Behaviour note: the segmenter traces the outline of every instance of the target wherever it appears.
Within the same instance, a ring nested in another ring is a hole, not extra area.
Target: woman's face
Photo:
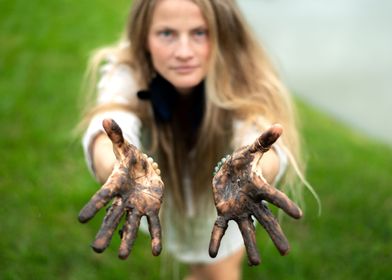
[[[153,13],[152,22],[149,30],[148,39],[148,49],[150,53],[155,70],[176,87],[179,92],[186,94],[195,86],[199,84],[205,77],[207,72],[210,50],[210,45],[207,24],[198,6],[189,0],[159,0]]]

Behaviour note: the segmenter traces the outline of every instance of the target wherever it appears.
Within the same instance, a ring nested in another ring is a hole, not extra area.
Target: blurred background
[[[271,56],[289,87],[299,96],[323,111],[328,113],[361,131],[392,146],[392,126],[385,123],[392,118],[392,57],[391,53],[392,43],[392,2],[387,0],[334,0],[328,1],[294,0],[241,0],[239,3],[254,29],[264,43]]]
[[[318,215],[317,203],[308,192],[304,193],[306,204],[304,219],[296,222],[283,217],[283,226],[292,248],[289,256],[281,257],[260,227],[257,231],[257,239],[263,262],[259,267],[249,267],[244,260],[244,279],[392,279],[392,220],[390,216],[392,209],[392,160],[390,114],[391,100],[391,56],[389,52],[391,45],[391,5],[389,1],[341,0],[322,1],[300,0],[239,0],[239,4],[295,97],[302,125],[302,132],[308,164],[307,178],[312,183],[322,202],[322,215]],[[117,258],[118,238],[114,237],[110,248],[102,254],[95,254],[89,246],[100,224],[103,212],[87,225],[78,224],[77,217],[79,210],[99,186],[91,177],[85,165],[79,138],[71,134],[80,119],[84,94],[80,89],[87,61],[91,50],[116,41],[124,26],[130,4],[129,0],[107,1],[42,0],[38,1],[0,1],[0,124],[2,131],[0,138],[0,279],[181,279],[186,273],[186,268],[170,259],[165,253],[159,258],[152,257],[148,237],[140,233],[129,260],[123,262]]]

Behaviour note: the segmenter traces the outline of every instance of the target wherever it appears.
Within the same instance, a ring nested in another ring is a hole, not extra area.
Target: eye
[[[209,34],[208,33],[207,29],[202,28],[198,28],[200,29],[197,29],[193,31],[193,35],[197,37],[205,37]]]
[[[169,38],[174,36],[174,32],[172,30],[168,29],[166,29],[159,31],[158,34],[160,37],[166,38]]]

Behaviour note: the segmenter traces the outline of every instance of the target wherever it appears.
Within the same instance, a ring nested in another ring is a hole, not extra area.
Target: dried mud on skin
[[[83,223],[87,222],[102,208],[112,201],[111,205],[108,209],[98,232],[92,245],[94,251],[101,253],[109,246],[111,239],[121,220],[125,215],[125,222],[121,231],[121,244],[119,250],[119,258],[126,259],[129,255],[137,235],[141,217],[146,215],[149,225],[149,229],[151,237],[152,254],[157,257],[162,250],[161,241],[161,229],[159,217],[159,211],[162,203],[164,186],[160,176],[160,172],[157,168],[156,164],[150,160],[134,146],[125,141],[120,127],[112,120],[104,120],[103,125],[106,132],[113,144],[113,150],[117,160],[112,173],[104,185],[93,196],[80,212],[79,217],[79,221]]]
[[[255,228],[253,224],[252,216],[254,216],[267,232],[281,255],[287,254],[289,250],[289,244],[279,224],[276,219],[270,211],[264,201],[270,202],[283,210],[292,217],[297,219],[302,216],[301,210],[282,192],[269,185],[260,172],[254,167],[262,155],[269,150],[272,144],[280,137],[282,130],[281,125],[274,125],[264,133],[251,145],[243,147],[237,150],[229,157],[225,161],[217,172],[213,179],[213,194],[218,216],[212,231],[209,249],[209,253],[211,257],[215,257],[218,252],[221,240],[227,228],[229,220],[234,220],[238,225],[243,237],[250,265],[257,265],[261,262],[259,253],[256,245]]]

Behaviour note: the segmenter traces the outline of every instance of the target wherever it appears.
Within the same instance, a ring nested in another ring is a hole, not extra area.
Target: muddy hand
[[[262,175],[261,171],[256,168],[256,163],[264,153],[268,151],[273,143],[279,138],[282,133],[282,127],[279,125],[273,125],[257,139],[252,145],[246,146],[237,150],[230,156],[223,160],[224,162],[213,178],[213,194],[218,216],[213,228],[210,242],[209,253],[211,257],[215,257],[218,252],[221,240],[227,228],[229,220],[234,220],[238,225],[243,237],[250,265],[256,265],[260,263],[260,257],[256,245],[255,230],[252,218],[252,214],[265,229],[281,254],[284,255],[289,251],[289,244],[279,224],[266,205],[265,201],[272,203],[283,210],[292,217],[297,219],[301,217],[302,213],[300,209],[282,192],[269,185]]]
[[[104,129],[111,140],[113,144],[113,150],[117,160],[111,175],[103,186],[94,195],[79,213],[79,221],[83,223],[87,222],[103,207],[113,200],[111,205],[108,209],[103,221],[100,229],[92,245],[93,249],[97,252],[103,252],[109,244],[114,232],[119,224],[122,217],[125,215],[125,222],[121,232],[122,239],[119,251],[119,257],[123,259],[127,258],[131,250],[136,237],[140,222],[141,216],[147,216],[151,238],[152,254],[156,256],[160,254],[161,250],[161,229],[158,215],[162,201],[164,185],[161,179],[159,170],[156,163],[142,153],[134,146],[126,141],[119,126],[112,120],[105,119],[103,122]]]

